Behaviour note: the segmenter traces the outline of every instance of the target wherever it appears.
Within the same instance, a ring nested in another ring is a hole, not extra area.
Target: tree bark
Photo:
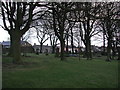
[[[114,61],[116,54],[116,49],[117,49],[114,41],[112,41],[112,58]]]
[[[91,48],[91,41],[89,37],[89,58],[92,59],[92,55]]]
[[[67,34],[66,43],[67,41],[66,50],[67,55],[68,53],[68,38],[69,36]],[[68,33],[68,32],[67,31],[67,33]]]
[[[105,30],[103,28],[103,55],[105,55]]]
[[[65,60],[64,59],[64,48],[65,44],[64,40],[59,41],[61,42],[61,61]]]
[[[86,50],[85,48],[86,52],[85,54],[87,55],[85,55],[88,61],[89,59],[89,45],[87,40],[86,45]]]
[[[20,38],[21,40],[21,35],[19,31],[15,30],[15,32],[14,30],[12,35],[14,36],[12,36],[13,40],[12,44],[13,42],[13,63],[18,64],[22,63],[21,56],[21,43]]]
[[[118,60],[120,60],[120,47],[117,47],[118,53]]]
[[[43,44],[41,42],[40,47],[40,53],[42,53],[42,48]]]
[[[111,59],[111,40],[109,36],[108,40],[107,53],[107,60],[105,61],[110,61]]]
[[[52,46],[52,52],[54,55],[55,51],[55,46]]]
[[[85,58],[86,56],[87,60],[92,59],[91,44],[91,42],[89,37],[87,35],[86,37],[86,42],[84,43],[85,47],[85,51],[84,56]]]
[[[71,44],[72,50],[72,54],[74,54],[74,50],[73,39],[73,33],[71,28]]]
[[[118,60],[120,60],[120,44],[118,43],[119,39],[117,37],[116,41],[117,39],[116,46],[118,54]]]

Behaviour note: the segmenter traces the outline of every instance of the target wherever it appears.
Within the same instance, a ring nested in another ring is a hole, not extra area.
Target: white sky
[[[0,42],[7,41],[8,41],[10,37],[7,31],[6,31],[1,28],[0,29]],[[91,39],[91,43],[92,45],[101,46],[103,45],[103,43],[100,39],[100,41],[96,40],[96,37]],[[33,45],[35,44],[33,43],[39,44],[37,38],[35,37],[31,37],[29,40],[29,42]],[[50,45],[50,41],[49,40],[45,42],[44,45],[48,45],[46,44]],[[32,35],[35,36],[35,35],[36,34]]]
[[[2,28],[0,26],[0,42],[7,41],[11,38],[10,37],[7,31],[6,31]],[[39,44],[38,39],[36,37],[32,37],[27,41],[30,43],[33,45],[35,44],[33,43]],[[45,42],[44,45],[48,45],[46,44],[50,45],[50,44],[49,40]],[[35,32],[34,34],[31,36],[35,36]],[[1,23],[1,19],[0,21]]]
[[[4,29],[0,27],[0,42],[7,41],[8,41],[10,37],[7,31],[3,30]],[[98,39],[95,38],[97,37],[91,39],[91,45],[102,46],[103,44],[101,40],[99,42]],[[38,44],[38,39],[34,36],[36,36],[34,32],[32,36],[33,36],[35,37],[32,37],[28,40],[29,44],[30,42],[33,46],[35,42],[38,46],[39,42]],[[50,40],[48,39],[49,40],[45,42],[44,45],[48,45],[46,44],[50,45]],[[0,17],[0,25],[3,25],[2,20]],[[84,46],[83,43],[82,45]]]
[[[6,31],[2,28],[0,26],[0,42],[7,41],[11,38],[10,37],[7,31]],[[99,39],[95,39],[98,37],[95,37],[91,39],[91,45],[102,46],[103,44],[104,43],[100,40],[99,42]],[[39,44],[38,39],[35,37],[36,35],[34,32],[32,36],[34,37],[32,37],[28,40],[29,44],[30,42],[33,46],[35,42],[38,46]],[[44,45],[48,45],[46,44],[50,45],[50,40],[48,39],[49,40],[45,42]],[[2,22],[1,18],[0,21],[0,25],[3,25]],[[83,43],[82,45],[84,46]]]
[[[5,41],[7,41],[9,37],[9,36],[8,32],[4,30],[1,28],[0,29],[0,42]]]

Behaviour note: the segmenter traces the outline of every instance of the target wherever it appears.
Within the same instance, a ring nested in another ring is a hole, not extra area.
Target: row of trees
[[[117,48],[119,54],[120,54],[120,50],[119,52],[120,47],[118,47],[120,44],[118,36],[119,33],[120,35],[120,22],[119,18],[120,12],[120,3],[118,2],[76,2],[48,2],[44,3],[36,2],[2,2],[2,8],[1,6],[2,12],[2,16],[4,27],[3,25],[4,30],[7,30],[10,36],[11,44],[11,48],[10,53],[13,57],[14,64],[15,63],[20,63],[22,62],[20,58],[20,40],[23,35],[31,28],[35,28],[37,31],[37,37],[39,41],[41,44],[45,42],[48,38],[44,40],[42,38],[44,38],[46,34],[50,37],[51,44],[53,47],[53,52],[55,51],[56,41],[58,39],[60,43],[61,49],[61,60],[64,60],[64,49],[66,46],[66,51],[68,51],[68,44],[69,40],[70,40],[72,48],[74,47],[74,41],[76,40],[78,43],[78,48],[80,45],[80,41],[84,42],[85,48],[85,55],[87,59],[91,59],[92,58],[91,49],[91,38],[95,35],[99,33],[103,33],[104,39],[103,41],[107,40],[107,60],[111,60],[111,49],[114,53],[115,48]],[[40,37],[41,39],[39,40]]]

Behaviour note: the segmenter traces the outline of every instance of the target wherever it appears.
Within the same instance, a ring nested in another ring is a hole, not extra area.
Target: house
[[[79,52],[79,48],[75,46],[73,46],[73,51],[74,53]],[[70,45],[68,45],[68,52],[70,52],[71,54],[72,50],[72,46]],[[80,47],[80,52],[86,51],[85,50],[85,48],[84,47]],[[59,52],[61,52],[61,47],[59,46],[56,47],[59,48]],[[66,51],[66,47],[64,47],[64,51]]]
[[[105,52],[107,52],[107,47],[102,46],[98,48],[102,51],[100,52],[103,52],[105,48]]]
[[[91,45],[91,51],[94,52],[101,52],[101,51],[100,47],[93,45]]]
[[[2,48],[10,48],[10,41],[4,41],[0,44],[2,44]]]
[[[33,53],[34,51],[34,49],[32,45],[26,41],[21,41],[21,51],[24,53]]]
[[[44,45],[42,47],[42,53],[45,53],[47,49],[48,53],[52,53],[52,46]],[[34,52],[37,52],[37,49],[39,53],[40,51],[40,45],[38,45],[34,44],[33,49],[34,47]]]
[[[1,43],[2,47],[2,53],[4,54],[8,53],[10,46],[10,41],[4,41]]]
[[[34,52],[32,45],[26,41],[21,41],[21,52],[31,53]],[[2,45],[2,50],[4,54],[9,52],[10,45],[10,41],[4,41],[0,44]]]

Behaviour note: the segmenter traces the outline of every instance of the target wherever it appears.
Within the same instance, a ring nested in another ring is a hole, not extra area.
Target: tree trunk
[[[114,41],[112,41],[112,58],[114,61],[116,54],[116,49],[118,49],[114,46],[116,46]]]
[[[73,33],[71,28],[71,43],[72,51],[72,55],[74,53],[74,49],[73,40]]]
[[[66,40],[67,43],[66,48],[66,52],[68,55],[68,34],[66,39],[67,41]]]
[[[118,60],[120,60],[120,47],[117,48],[118,52]]]
[[[21,39],[19,31],[18,32],[17,30],[13,32],[13,37],[12,35],[13,41],[12,43],[13,47],[13,63],[19,64],[22,63],[21,56],[21,43],[20,39]]]
[[[55,46],[53,44],[52,48],[52,52],[54,55],[55,51]]]
[[[59,41],[61,42],[61,61],[65,60],[64,59],[64,48],[65,44],[64,40]]]
[[[85,51],[84,56],[85,58],[86,56],[87,60],[92,59],[91,44],[91,42],[89,38],[87,36],[86,38],[86,42],[84,43],[85,47]]]
[[[111,59],[111,40],[109,36],[108,40],[107,53],[107,60],[105,61],[110,61]]]
[[[117,40],[116,45],[117,50],[118,54],[118,60],[120,60],[120,44],[118,43],[119,41],[118,37],[116,40]]]
[[[41,42],[40,47],[40,53],[42,53],[42,46],[43,46]]]
[[[89,59],[89,45],[87,41],[86,46],[86,57],[88,61]]]
[[[84,43],[85,47],[85,49],[83,57],[88,59],[88,48],[87,43]]]
[[[89,37],[89,58],[92,59],[92,55],[91,48],[91,41]]]
[[[78,43],[78,50],[79,60],[80,62],[80,55],[81,49],[80,51],[79,41]]]
[[[105,30],[103,30],[103,55],[105,55]]]

